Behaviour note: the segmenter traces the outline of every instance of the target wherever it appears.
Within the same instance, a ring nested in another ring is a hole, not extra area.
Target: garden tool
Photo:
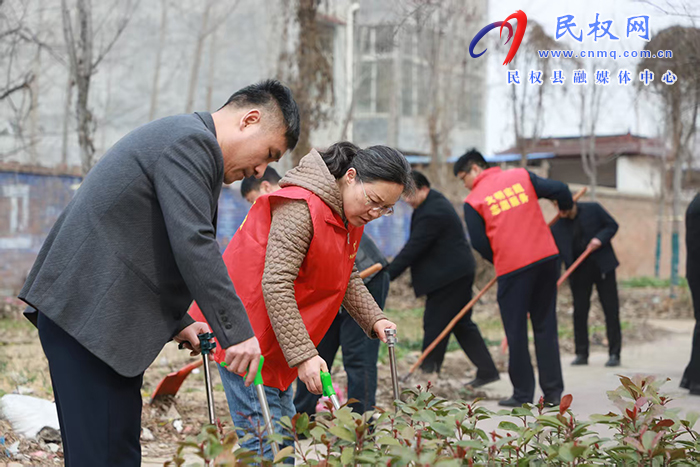
[[[387,341],[388,350],[393,392],[393,400],[399,400],[400,393],[395,353],[395,345],[397,341],[396,329],[385,329],[385,334]]]
[[[211,340],[214,339],[214,334],[210,332],[208,333],[202,333],[198,335],[200,342],[202,361],[199,365],[203,364],[204,368],[205,383],[208,407],[209,424],[215,425],[216,423],[214,408],[213,395],[210,370],[208,363],[208,356],[216,347],[216,343]],[[185,342],[181,342],[178,346],[179,349],[185,349]],[[187,366],[192,366],[197,367],[192,364]],[[154,392],[153,399],[156,396]],[[164,380],[161,385],[166,381]]]
[[[558,287],[562,285],[563,283],[578,267],[594,250],[594,249],[589,246],[574,262],[565,272],[560,278],[557,283]]]
[[[406,381],[410,376],[441,341],[446,337],[447,337],[459,320],[471,310],[471,309],[477,302],[497,281],[497,277],[493,277],[484,287],[479,294],[472,299],[450,322],[442,332],[438,336],[423,352],[416,362],[412,365],[407,374],[403,376],[402,381]],[[574,202],[584,195],[587,189],[584,187],[572,197]],[[548,224],[551,227],[559,218],[559,212]]]
[[[262,374],[262,370],[264,362],[264,357],[261,354],[256,376],[253,383],[258,397],[261,408],[261,410],[268,436],[272,435],[274,432],[271,414],[265,391]],[[271,444],[272,451],[274,456],[277,456],[279,449],[277,443],[273,441]],[[221,362],[221,366],[226,366],[225,362]]]
[[[208,408],[209,420],[210,425],[215,425],[216,423],[213,395],[210,370],[208,359],[209,355],[216,347],[216,342],[212,341],[214,338],[214,334],[210,332],[208,333],[203,333],[198,335],[200,342],[201,351],[203,363],[205,380],[206,391]]]
[[[331,401],[333,405],[336,410],[340,409],[340,403],[332,382],[331,374],[328,372],[321,371],[320,374],[323,391],[323,396],[328,397]]]

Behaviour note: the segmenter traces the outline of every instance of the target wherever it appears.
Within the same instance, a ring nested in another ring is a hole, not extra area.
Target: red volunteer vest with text
[[[320,198],[310,191],[299,187],[288,187],[258,198],[224,252],[223,258],[237,293],[245,307],[265,360],[262,373],[265,386],[286,390],[297,377],[297,369],[288,366],[271,325],[264,300],[261,285],[271,221],[270,199],[277,198],[304,200],[308,205],[313,225],[313,236],[305,259],[294,282],[296,302],[311,340],[317,346],[334,320],[345,296],[363,228],[345,227],[341,217]],[[196,321],[206,321],[196,302],[190,310],[190,314]],[[218,346],[214,356],[217,362],[224,361],[225,351]]]
[[[559,253],[550,230],[545,221],[527,170],[520,168],[503,171],[499,168],[491,168],[483,171],[475,180],[472,190],[465,200],[480,214],[484,221],[486,234],[490,241],[497,276],[501,276],[517,270],[543,259]]]

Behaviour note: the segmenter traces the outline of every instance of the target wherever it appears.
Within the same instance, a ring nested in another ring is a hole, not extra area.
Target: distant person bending
[[[417,190],[404,198],[414,209],[411,219],[409,240],[387,268],[392,280],[398,277],[405,269],[410,267],[413,288],[417,297],[427,295],[423,320],[424,336],[422,349],[426,349],[471,299],[476,266],[474,258],[461,221],[449,200],[439,192],[431,188],[428,179],[421,173],[414,170],[412,174]],[[499,374],[477,325],[471,320],[471,311],[458,321],[452,332],[466,354],[477,368],[476,375],[469,385],[479,387],[499,379]],[[440,372],[450,337],[446,336],[425,359],[421,365],[422,372]]]
[[[619,313],[619,302],[615,270],[619,265],[612,246],[611,240],[618,230],[618,225],[612,217],[598,202],[575,202],[571,210],[561,213],[561,218],[553,225],[551,229],[562,259],[567,268],[589,247],[594,249],[593,253],[579,265],[569,278],[569,282],[574,302],[574,332],[576,357],[571,365],[587,365],[589,353],[588,319],[592,289],[595,284],[605,317],[609,352],[609,358],[605,365],[611,367],[620,366],[621,332]]]
[[[533,330],[540,385],[546,403],[558,405],[564,387],[559,350],[556,312],[558,251],[550,230],[545,221],[537,198],[545,198],[557,201],[560,210],[572,209],[573,199],[568,187],[562,182],[541,178],[523,168],[504,170],[489,165],[478,151],[470,150],[458,159],[453,168],[455,174],[470,192],[464,202],[464,214],[473,246],[483,257],[494,264],[498,285],[498,303],[509,347],[509,374],[514,387],[512,397],[499,401],[499,405],[513,407],[534,402],[535,378],[530,357],[527,320],[529,315]]]
[[[263,174],[261,178],[249,177],[243,179],[240,189],[241,196],[252,205],[259,196],[272,193],[280,189],[279,182],[281,178],[277,171],[271,167],[268,166]]]

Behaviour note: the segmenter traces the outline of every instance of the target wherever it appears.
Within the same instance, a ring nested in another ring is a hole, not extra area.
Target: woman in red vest
[[[369,336],[385,340],[384,330],[396,327],[384,315],[364,285],[354,264],[364,225],[377,218],[390,215],[401,194],[412,187],[411,168],[401,153],[384,145],[360,149],[349,142],[341,142],[320,153],[314,149],[281,179],[280,190],[258,198],[226,249],[223,257],[236,290],[246,309],[265,360],[262,373],[269,405],[274,419],[294,415],[292,383],[298,375],[311,393],[321,394],[320,370],[328,371],[327,363],[319,357],[316,348],[330,326],[342,304]],[[234,424],[239,429],[255,429],[264,426],[254,389],[246,386],[234,361],[225,369],[219,368]],[[205,321],[196,303],[190,313],[196,320]],[[259,448],[258,440],[252,439],[241,444],[255,451]],[[225,354],[220,349],[214,357],[222,362]],[[267,445],[264,455],[270,456]]]

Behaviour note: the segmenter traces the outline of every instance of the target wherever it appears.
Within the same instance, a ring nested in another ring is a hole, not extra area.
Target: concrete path
[[[627,346],[623,343],[621,359],[622,365],[616,368],[608,368],[604,366],[608,356],[605,352],[594,353],[590,356],[588,366],[571,366],[574,355],[566,354],[562,355],[562,366],[565,384],[564,394],[573,394],[572,410],[581,419],[586,419],[592,414],[602,414],[618,410],[607,398],[606,391],[615,389],[620,385],[618,375],[633,376],[637,374],[654,375],[660,378],[668,377],[672,380],[662,386],[661,391],[674,399],[668,407],[681,407],[681,414],[691,410],[700,413],[700,396],[690,396],[688,391],[678,387],[683,372],[690,357],[695,320],[650,320],[648,325],[665,331],[665,336],[652,342]],[[511,395],[512,388],[507,374],[501,374],[501,380],[484,388],[489,395],[495,397],[507,397]],[[500,409],[495,400],[482,402],[483,406],[495,411]],[[537,387],[536,400],[542,394]]]

